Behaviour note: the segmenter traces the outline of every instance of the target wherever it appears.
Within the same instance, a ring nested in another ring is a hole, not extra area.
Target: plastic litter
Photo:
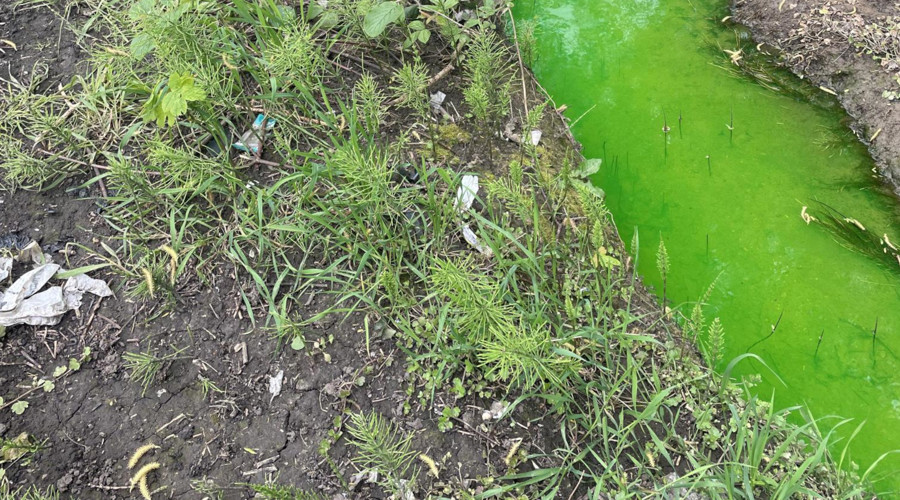
[[[6,327],[19,324],[24,324],[38,326],[56,325],[68,309],[61,286],[55,286],[36,294],[23,301],[13,310],[0,312],[0,326]]]
[[[21,249],[16,259],[21,262],[32,262],[36,264],[43,264],[51,261],[50,257],[44,254],[38,242],[32,241],[27,246]]]
[[[461,229],[465,241],[483,255],[490,258],[493,254],[491,248],[481,243],[478,237],[470,227],[469,225],[463,225]]]
[[[446,98],[446,94],[440,91],[438,91],[430,95],[430,104],[433,111],[437,112],[441,111],[444,102]]]
[[[28,272],[15,281],[4,293],[0,300],[0,311],[4,312],[13,310],[21,304],[23,300],[33,295],[45,285],[59,270],[60,266],[56,264],[45,264],[34,269]]]
[[[475,175],[464,175],[461,181],[461,184],[457,191],[457,195],[454,206],[459,213],[465,212],[470,209],[474,201],[479,188],[479,178]]]
[[[419,172],[415,168],[408,164],[404,164],[397,167],[396,172],[398,176],[398,180],[401,178],[411,183],[416,183],[419,179]]]
[[[284,371],[280,370],[276,375],[269,378],[269,393],[272,395],[270,399],[270,403],[281,393],[282,389],[283,382],[284,376]]]
[[[233,147],[238,150],[258,155],[261,150],[264,140],[266,132],[272,130],[276,124],[276,120],[271,118],[267,119],[264,114],[258,114],[250,129],[243,133],[239,141],[233,144]]]
[[[18,232],[10,232],[0,236],[0,249],[5,249],[16,252],[21,250],[27,246],[32,240],[25,236],[18,234]]]
[[[473,204],[479,188],[479,178],[475,175],[464,175],[461,181],[461,185],[458,189],[454,205],[459,214],[470,210]],[[493,255],[492,250],[487,246],[481,243],[478,237],[468,224],[464,224],[460,226],[465,241],[483,255],[489,257]]]
[[[13,263],[13,259],[10,257],[0,257],[0,282],[4,281],[10,276]]]
[[[540,130],[532,130],[530,134],[531,138],[531,142],[532,146],[537,146],[539,143],[542,137],[542,131]]]
[[[84,293],[90,293],[100,297],[112,296],[112,291],[104,281],[81,274],[70,277],[62,284],[40,291],[61,269],[59,265],[51,263],[41,265],[19,277],[0,297],[0,328],[22,324],[37,326],[50,326],[58,324],[66,313],[80,307]]]
[[[85,293],[90,293],[99,297],[106,297],[114,294],[105,281],[89,277],[85,274],[80,274],[75,276],[68,278],[63,287],[63,293],[67,306],[71,309],[76,309],[80,307],[82,298]]]

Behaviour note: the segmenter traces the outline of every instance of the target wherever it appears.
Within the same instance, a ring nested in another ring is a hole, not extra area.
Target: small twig
[[[90,483],[89,482],[88,487],[104,490],[120,490],[131,489],[134,487],[125,485],[121,486],[107,486]]]
[[[270,161],[259,158],[246,156],[247,155],[240,155],[239,158],[248,161],[252,164],[261,164],[267,166],[276,167],[280,167],[284,166],[280,163]]]

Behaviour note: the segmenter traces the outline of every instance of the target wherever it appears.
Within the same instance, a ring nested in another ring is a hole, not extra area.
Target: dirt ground
[[[280,482],[344,498],[380,498],[378,490],[362,483],[346,494],[320,451],[320,444],[333,438],[344,410],[377,411],[416,436],[412,448],[437,460],[442,477],[419,474],[424,491],[454,490],[464,485],[477,492],[479,478],[508,473],[504,459],[517,439],[524,438],[523,451],[541,450],[557,432],[542,425],[543,408],[519,408],[500,425],[482,417],[502,396],[457,398],[437,393],[434,404],[422,408],[406,392],[417,380],[407,373],[406,356],[389,336],[375,332],[368,350],[363,337],[363,316],[325,317],[306,333],[307,351],[281,350],[266,330],[253,326],[239,297],[242,285],[231,268],[220,268],[202,285],[195,279],[179,283],[179,302],[169,311],[156,304],[130,301],[121,291],[108,299],[87,298],[77,315],[71,312],[57,327],[10,327],[0,342],[0,394],[6,401],[0,410],[0,436],[11,440],[24,432],[45,446],[27,463],[1,464],[13,486],[57,486],[65,498],[96,499],[138,498],[129,488],[128,457],[141,445],[151,442],[162,447],[149,456],[162,465],[151,485],[155,498],[206,498],[198,484],[215,485],[223,499],[251,498],[252,494],[237,483],[259,483],[276,476]],[[69,242],[96,249],[112,231],[104,223],[92,189],[78,187],[88,179],[72,178],[48,192],[0,192],[0,236],[11,234],[38,241],[66,269],[92,262],[84,251],[70,245],[68,256],[59,251]],[[73,36],[60,28],[60,19],[45,7],[14,10],[6,0],[0,4],[0,41],[0,68],[0,78],[28,79],[38,58],[47,63],[46,88],[67,80],[79,71],[82,54]],[[128,380],[123,352],[180,353],[164,367],[144,395],[139,384]],[[26,394],[29,406],[22,415],[13,415],[9,404],[32,387],[32,379],[46,377],[87,348],[91,348],[91,360],[58,380],[52,392],[34,391]],[[340,473],[347,481],[357,472],[350,463],[346,440],[340,439],[329,453]],[[301,316],[309,317],[328,307],[331,296],[319,293],[309,296]],[[442,409],[448,406],[462,409],[449,432],[439,432],[437,423]],[[282,393],[273,398],[269,391],[270,378],[284,370]],[[98,272],[94,276],[108,279],[116,290],[116,277]]]
[[[876,23],[884,26],[897,25],[900,7],[894,0],[733,0],[734,20],[748,26],[759,41],[778,47],[784,54],[783,63],[798,75],[834,92],[843,106],[855,121],[853,129],[862,142],[867,144],[885,180],[900,194],[900,106],[883,95],[884,91],[893,92],[900,91],[900,67],[890,58],[878,60],[853,45],[844,34],[860,32],[864,26]],[[888,49],[896,53],[898,49],[896,37],[889,39]]]

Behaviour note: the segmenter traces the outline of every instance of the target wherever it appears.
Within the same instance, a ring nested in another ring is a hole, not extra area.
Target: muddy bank
[[[750,27],[758,41],[773,45],[783,51],[782,62],[796,74],[835,94],[854,121],[851,126],[856,134],[869,148],[885,180],[900,194],[900,111],[897,101],[900,90],[900,35],[897,30],[900,19],[900,10],[892,0],[735,0],[732,5],[735,20]]]

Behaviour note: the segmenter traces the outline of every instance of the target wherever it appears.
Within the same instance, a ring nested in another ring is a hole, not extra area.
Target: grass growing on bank
[[[2,89],[3,183],[8,189],[49,188],[69,174],[104,192],[104,220],[118,235],[96,255],[123,278],[131,296],[176,307],[181,288],[233,269],[240,282],[240,299],[250,319],[284,345],[304,346],[304,327],[326,315],[360,312],[397,330],[413,376],[408,405],[434,406],[436,394],[452,386],[460,397],[486,387],[510,395],[508,414],[521,404],[547,407],[546,425],[557,430],[556,448],[508,459],[506,476],[492,478],[477,498],[576,498],[642,498],[699,491],[715,498],[862,498],[871,468],[860,476],[848,470],[845,445],[810,419],[798,427],[787,416],[800,408],[779,411],[745,391],[751,382],[733,383],[727,375],[739,359],[729,363],[724,376],[703,367],[676,325],[675,313],[662,313],[635,280],[600,192],[583,180],[598,164],[583,161],[575,151],[528,143],[532,129],[554,127],[543,97],[520,87],[519,59],[496,30],[510,19],[504,3],[334,1],[327,6],[275,0],[83,0],[94,34],[83,33],[91,69],[54,95],[38,94],[41,70],[28,81],[8,80]],[[354,414],[344,422],[362,469],[382,469],[382,487],[400,497],[409,492],[432,498],[473,498],[476,493],[459,484],[452,493],[429,492],[409,440],[377,415]],[[696,340],[712,366],[721,360],[722,324],[704,317],[702,299],[684,322],[688,340]],[[231,146],[259,112],[277,121],[265,135],[265,156],[235,152]],[[454,103],[465,112],[455,125],[472,138],[456,145],[444,114],[432,111],[431,93],[440,88],[463,97]],[[480,174],[481,186],[472,209],[460,209],[455,199],[465,173]],[[133,377],[147,390],[161,352],[133,356]],[[311,290],[334,295],[331,308],[304,318],[301,297]],[[266,498],[305,498],[287,485],[254,485]],[[499,140],[510,122],[519,146]]]

